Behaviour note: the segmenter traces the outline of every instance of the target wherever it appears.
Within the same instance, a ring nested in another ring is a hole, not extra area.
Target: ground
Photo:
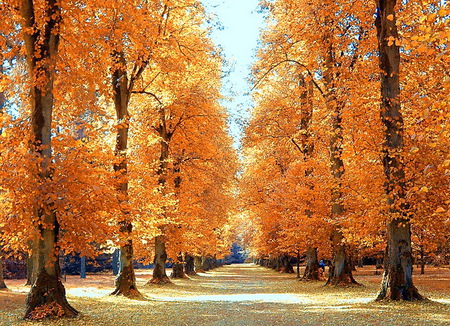
[[[359,268],[354,277],[364,286],[344,289],[323,287],[324,282],[299,282],[292,274],[286,275],[251,264],[225,266],[188,279],[174,280],[174,284],[162,286],[147,286],[143,285],[151,278],[151,270],[137,270],[137,285],[148,300],[138,301],[108,295],[113,289],[113,277],[109,275],[88,275],[88,279],[81,279],[76,276],[69,276],[65,284],[69,302],[82,313],[79,318],[48,321],[37,323],[22,320],[25,299],[29,288],[24,286],[24,280],[7,280],[9,291],[0,291],[0,325],[154,325],[280,325],[450,325],[450,268],[430,268],[425,275],[415,275],[415,282],[421,293],[432,300],[419,303],[379,303],[373,301],[379,288],[380,276],[375,276],[373,267]]]

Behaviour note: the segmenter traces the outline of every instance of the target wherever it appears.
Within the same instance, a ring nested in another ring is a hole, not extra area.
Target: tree
[[[402,152],[404,144],[403,136],[404,124],[401,109],[399,73],[400,61],[400,54],[399,37],[396,22],[396,0],[388,0],[386,1],[377,1],[377,14],[375,24],[377,29],[381,86],[381,103],[380,108],[382,120],[385,126],[385,141],[383,145],[383,162],[384,170],[387,180],[385,187],[391,217],[387,229],[388,242],[386,251],[385,266],[381,288],[377,300],[388,298],[392,300],[408,300],[423,299],[413,284],[412,274],[413,264],[411,241],[410,219],[408,215],[409,205],[406,198],[406,183],[403,156]]]
[[[53,0],[45,0],[43,10],[35,5],[34,0],[23,0],[20,4],[20,11],[23,21],[23,36],[25,44],[27,65],[32,82],[30,91],[31,117],[31,125],[33,140],[30,150],[34,152],[38,159],[35,176],[43,186],[43,191],[38,195],[42,198],[47,197],[46,184],[52,174],[51,162],[52,156],[51,130],[53,103],[53,87],[56,75],[55,68],[60,37],[61,8],[59,3]],[[33,319],[51,316],[75,316],[79,313],[66,300],[64,287],[60,279],[60,270],[58,262],[58,235],[60,228],[50,200],[34,208],[36,237],[33,248],[34,264],[37,276],[28,297],[25,317]],[[40,17],[44,17],[44,21],[39,21]]]

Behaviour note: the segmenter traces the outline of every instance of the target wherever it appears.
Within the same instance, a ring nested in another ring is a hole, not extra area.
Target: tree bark
[[[385,267],[380,291],[376,300],[388,299],[393,300],[418,300],[423,299],[412,282],[413,260],[411,253],[410,233],[410,229],[404,226],[404,220],[395,219],[388,224],[388,244],[386,251]]]
[[[212,269],[211,258],[209,257],[202,257],[202,264],[204,271],[207,271]]]
[[[130,239],[127,244],[120,246],[119,264],[120,268],[115,280],[115,289],[110,295],[122,295],[128,298],[133,299],[142,299],[143,297],[137,288],[133,262],[133,247]],[[130,222],[127,224],[121,224],[121,232],[130,234],[132,226]],[[128,228],[128,231],[124,230]]]
[[[358,261],[358,267],[363,268],[364,266],[363,257],[360,257]]]
[[[202,261],[202,257],[200,256],[195,256],[194,262],[195,268],[195,272],[197,273],[201,273],[205,272]]]
[[[174,263],[172,273],[170,278],[179,279],[187,278],[187,276],[184,272],[184,266],[182,253],[179,253],[178,258],[177,256],[177,261]]]
[[[420,273],[421,275],[425,274],[425,257],[424,250],[423,246],[420,246],[420,268],[421,272]]]
[[[160,102],[159,113],[160,117],[159,124],[155,129],[160,137],[160,149],[159,166],[157,172],[159,185],[163,196],[166,195],[167,190],[166,189],[168,166],[169,166],[169,146],[172,135],[172,133],[168,130],[166,122],[166,113],[164,108]],[[161,225],[157,228],[161,231],[161,235],[155,237],[155,252],[153,278],[146,284],[165,284],[172,283],[166,274],[166,269],[165,265],[167,260],[165,226],[166,225]],[[162,207],[163,217],[167,217],[168,211],[168,207],[164,206]]]
[[[291,257],[288,255],[282,255],[280,261],[281,261],[280,272],[282,273],[286,273],[293,274],[294,272],[293,266],[291,264]]]
[[[197,273],[195,271],[195,267],[194,262],[195,260],[193,256],[186,254],[185,255],[185,274],[188,275],[197,275]]]
[[[81,278],[85,279],[86,277],[86,257],[84,256],[82,256],[80,260],[80,278]]]
[[[154,265],[153,276],[151,280],[149,280],[147,284],[167,284],[171,282],[166,274],[166,268],[167,254],[165,246],[165,241],[164,236],[160,235],[155,238],[155,250]]]
[[[20,13],[22,17],[24,43],[26,51],[26,58],[28,70],[31,77],[31,88],[30,92],[31,116],[30,122],[33,139],[30,150],[36,154],[40,159],[37,179],[44,184],[51,180],[51,163],[52,159],[51,134],[52,113],[54,100],[53,91],[60,35],[61,9],[58,0],[46,0],[43,7],[34,8],[34,0],[20,0]],[[70,306],[65,297],[65,290],[60,280],[60,271],[58,263],[58,240],[59,226],[52,202],[43,201],[35,207],[34,212],[37,241],[32,254],[35,262],[36,280],[33,284],[27,299],[25,318],[34,319],[40,319],[48,317],[73,317],[79,313]],[[40,26],[36,23],[36,19],[45,19],[46,23]],[[41,193],[40,198],[48,198],[49,193]]]
[[[359,285],[354,279],[352,273],[352,268],[349,257],[347,255],[346,245],[343,241],[344,238],[340,230],[335,229],[332,233],[331,239],[332,241],[332,258],[331,265],[329,269],[329,276],[326,285],[342,286]]]
[[[378,258],[377,256],[376,261],[376,266],[375,275],[381,275],[381,272],[379,270],[383,269],[382,260],[382,258]]]
[[[5,289],[7,289],[7,287],[4,281],[3,265],[3,261],[1,255],[0,258],[0,290]]]
[[[33,285],[36,279],[36,275],[34,272],[33,264],[34,256],[34,255],[27,254],[26,263],[27,277],[26,286],[30,286]],[[34,241],[30,241],[29,247],[30,246],[31,248],[32,253],[34,251],[33,247],[34,245]]]
[[[142,297],[137,288],[136,283],[133,262],[133,246],[131,237],[132,233],[132,225],[128,205],[129,201],[128,188],[128,167],[127,156],[129,125],[129,117],[128,108],[131,91],[131,87],[127,72],[126,61],[124,53],[120,51],[114,51],[112,55],[114,67],[111,80],[112,84],[117,123],[118,121],[116,140],[115,155],[118,159],[118,162],[114,164],[114,170],[117,174],[118,180],[117,189],[121,206],[121,216],[119,222],[119,231],[125,240],[120,247],[120,270],[115,280],[115,289],[110,295],[122,295],[129,298],[138,299]]]
[[[408,205],[406,197],[406,185],[402,154],[403,146],[403,132],[404,124],[401,112],[399,76],[400,56],[396,15],[396,0],[377,0],[376,17],[375,23],[377,31],[379,54],[379,61],[381,84],[381,102],[380,107],[381,119],[385,127],[385,137],[383,147],[383,162],[384,172],[386,176],[385,191],[387,195],[391,217],[387,229],[388,242],[385,255],[383,278],[377,300],[387,299],[396,300],[413,300],[422,298],[413,284],[412,274],[413,266],[410,225],[408,213]]]
[[[112,255],[112,265],[113,275],[116,276],[118,275],[120,268],[119,264],[120,254],[120,249],[115,249]]]
[[[275,270],[278,269],[278,260],[273,258],[269,258],[268,260],[268,264],[267,267]]]
[[[334,179],[334,184],[332,190],[332,205],[331,209],[332,217],[336,224],[331,236],[333,249],[332,250],[332,257],[329,276],[326,285],[340,285],[345,286],[358,283],[353,278],[351,266],[346,251],[345,240],[338,222],[344,212],[344,207],[342,203],[343,194],[342,193],[342,179],[345,169],[342,157],[343,147],[342,112],[341,104],[337,99],[336,95],[334,50],[330,35],[326,35],[325,40],[327,51],[325,60],[326,70],[324,77],[325,83],[327,88],[326,101],[328,109],[332,112],[332,134],[330,142],[330,151],[331,173]]]
[[[319,265],[317,257],[317,248],[309,247],[308,248],[306,254],[307,259],[306,261],[306,265],[304,273],[302,280],[307,281],[314,281],[321,280],[320,274],[319,271]]]

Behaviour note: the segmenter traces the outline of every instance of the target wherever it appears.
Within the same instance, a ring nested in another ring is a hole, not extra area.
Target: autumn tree
[[[43,186],[44,193],[39,194],[40,197],[46,197],[45,190],[47,180],[51,179],[52,170],[51,165],[52,153],[51,132],[52,114],[54,102],[53,87],[55,80],[55,68],[60,38],[61,9],[60,4],[55,1],[45,1],[41,9],[33,0],[20,2],[20,11],[23,21],[23,35],[26,51],[26,58],[29,74],[32,80],[30,92],[31,112],[31,127],[33,139],[31,149],[40,159],[37,163],[36,176]],[[35,208],[35,226],[38,234],[33,248],[34,266],[37,272],[36,280],[28,297],[25,316],[29,318],[36,318],[41,313],[58,316],[74,316],[79,313],[70,306],[65,297],[65,291],[60,279],[60,271],[57,257],[58,253],[57,243],[59,227],[54,209],[49,201]],[[43,21],[38,20],[44,16]]]

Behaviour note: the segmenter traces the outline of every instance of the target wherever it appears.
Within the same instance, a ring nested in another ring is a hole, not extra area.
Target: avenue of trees
[[[359,284],[352,274],[355,261],[362,256],[384,258],[384,274],[378,299],[405,300],[423,299],[411,276],[414,259],[429,257],[450,248],[450,141],[450,62],[448,53],[450,8],[441,1],[353,0],[280,0],[260,2],[267,21],[253,69],[253,95],[255,106],[245,131],[241,157],[234,151],[228,130],[226,109],[221,105],[222,54],[209,37],[208,16],[199,0],[4,0],[0,2],[0,238],[0,259],[26,255],[30,292],[27,299],[25,318],[74,317],[79,312],[67,302],[58,257],[66,253],[89,257],[117,248],[120,252],[120,268],[112,294],[141,299],[133,267],[136,260],[154,264],[153,276],[146,285],[170,283],[165,264],[169,258],[174,262],[172,277],[184,277],[201,269],[207,259],[214,260],[228,255],[237,234],[259,263],[292,272],[291,257],[306,257],[305,280],[321,280],[318,258],[330,260],[328,286]],[[0,272],[0,288],[5,286]]]
[[[449,80],[448,32],[450,8],[439,1],[401,1],[390,0],[368,1],[288,1],[264,1],[267,25],[253,70],[255,107],[244,138],[244,171],[241,179],[242,207],[241,215],[247,225],[246,240],[261,263],[287,270],[289,257],[306,255],[305,279],[319,279],[318,256],[331,261],[327,285],[357,284],[351,273],[358,256],[384,257],[384,275],[378,299],[409,300],[422,298],[412,279],[413,258],[423,258],[448,248],[449,220],[449,129]]]
[[[141,296],[135,280],[133,260],[142,259],[155,265],[152,283],[170,282],[165,270],[168,257],[181,264],[186,259],[192,273],[195,258],[219,258],[228,254],[233,240],[230,225],[237,160],[227,128],[227,113],[220,103],[222,60],[219,49],[212,44],[206,24],[206,15],[200,3],[194,0],[168,1],[140,1],[118,0],[98,1],[10,0],[2,2],[0,8],[1,89],[0,196],[0,251],[6,254],[27,253],[28,282],[32,285],[24,317],[32,319],[55,316],[74,316],[79,314],[66,300],[58,259],[59,253],[78,253],[83,256],[91,256],[109,248],[120,247],[120,269],[113,294],[134,298]],[[185,272],[181,269],[176,276],[183,277]]]

